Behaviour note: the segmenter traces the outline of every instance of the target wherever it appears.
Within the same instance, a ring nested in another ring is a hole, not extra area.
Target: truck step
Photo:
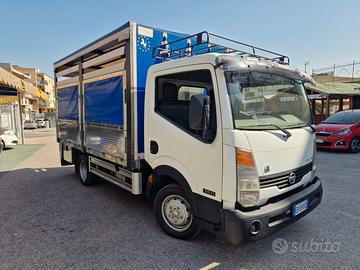
[[[121,168],[113,164],[97,158],[89,156],[89,171],[94,174],[114,184],[123,188],[124,189],[129,191],[134,194],[142,194],[142,186],[141,173],[136,172],[132,172]]]

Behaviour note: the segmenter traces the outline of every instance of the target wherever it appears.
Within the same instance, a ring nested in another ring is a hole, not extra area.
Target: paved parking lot
[[[324,195],[322,204],[313,212],[292,225],[262,240],[241,246],[229,246],[219,243],[211,234],[203,233],[193,241],[182,241],[170,238],[162,232],[156,222],[150,205],[140,197],[136,197],[111,184],[103,182],[93,187],[85,188],[80,184],[75,176],[73,167],[59,167],[58,150],[53,130],[30,133],[26,142],[34,144],[45,144],[25,160],[21,162],[11,171],[0,177],[0,269],[199,269],[210,265],[218,269],[359,269],[360,261],[360,154],[320,152],[318,156],[318,174],[323,181]]]

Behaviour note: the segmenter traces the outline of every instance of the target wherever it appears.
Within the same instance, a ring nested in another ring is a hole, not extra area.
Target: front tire
[[[164,231],[164,232],[173,237],[183,239],[189,239],[195,237],[200,231],[199,227],[195,222],[193,216],[193,207],[192,207],[189,199],[184,192],[181,187],[176,184],[169,184],[161,189],[157,194],[154,201],[154,206],[155,216],[159,224]]]
[[[350,152],[355,153],[359,153],[360,151],[360,138],[356,137],[352,139],[350,143]]]
[[[86,155],[81,155],[78,160],[76,165],[75,166],[75,170],[77,173],[79,177],[81,183],[85,186],[90,186],[95,184],[96,182],[96,177],[93,173],[89,172],[89,167],[88,156]]]

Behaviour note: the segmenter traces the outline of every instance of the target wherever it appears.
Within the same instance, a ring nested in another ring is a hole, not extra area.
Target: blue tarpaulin
[[[98,123],[102,124],[123,125],[123,96],[122,77],[118,76],[110,78],[85,84],[84,90],[85,106],[85,119],[86,123]]]
[[[79,119],[78,110],[78,86],[72,86],[65,88],[59,89],[58,94],[58,118],[60,119],[77,120]]]

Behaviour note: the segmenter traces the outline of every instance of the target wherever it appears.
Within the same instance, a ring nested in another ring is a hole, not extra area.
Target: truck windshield
[[[293,80],[285,77],[273,74],[251,71],[225,71],[225,75],[228,93],[230,98],[235,128],[240,129],[277,129],[276,126],[283,128],[296,128],[305,126],[311,124],[311,119],[310,108],[303,85],[300,81]]]

